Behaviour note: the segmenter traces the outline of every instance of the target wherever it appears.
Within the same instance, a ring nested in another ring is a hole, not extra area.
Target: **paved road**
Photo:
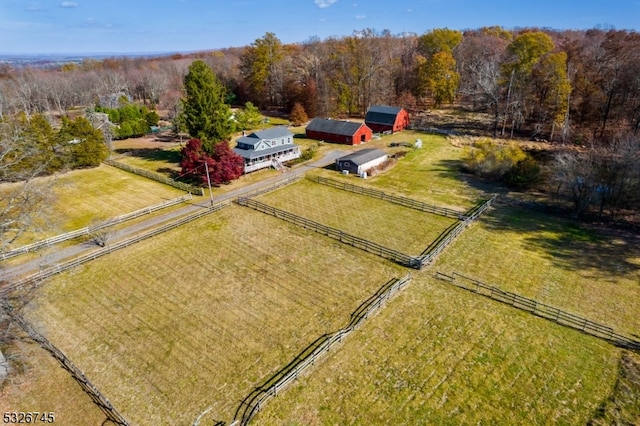
[[[25,277],[38,272],[42,269],[97,249],[96,245],[88,241],[63,248],[54,247],[41,251],[42,255],[34,259],[15,266],[3,268],[0,274],[0,280],[9,283],[14,280]],[[295,167],[280,175],[233,190],[213,197],[214,203],[230,200],[273,184],[290,177],[300,175],[316,168],[322,168],[335,162],[337,158],[345,154],[345,151],[332,151],[319,160],[312,163]],[[140,222],[120,229],[110,237],[110,242],[116,242],[130,237],[196,211],[209,206],[210,202],[207,190],[206,195],[197,202],[191,202],[183,207],[161,215],[156,215]]]

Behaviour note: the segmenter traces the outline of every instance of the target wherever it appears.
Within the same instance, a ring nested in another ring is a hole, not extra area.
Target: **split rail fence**
[[[362,303],[351,315],[350,322],[343,328],[333,333],[322,335],[307,347],[287,365],[262,384],[254,389],[249,395],[245,397],[236,411],[233,424],[247,425],[255,415],[268,400],[274,397],[289,384],[297,379],[306,369],[315,364],[316,360],[331,349],[335,345],[352,332],[370,315],[381,307],[389,299],[404,288],[410,282],[411,276],[410,274],[400,279],[393,279],[386,283],[374,294]]]
[[[52,237],[2,253],[0,256],[0,260],[4,260],[15,257],[19,255],[34,251],[76,238],[83,236],[90,235],[94,232],[103,229],[132,220],[137,218],[187,201],[192,199],[192,195],[189,193],[182,196],[156,205],[143,208],[136,211],[115,217],[91,226],[82,228]]]
[[[93,401],[105,415],[107,419],[115,425],[124,426],[129,426],[127,420],[117,411],[106,397],[102,394],[76,365],[72,363],[67,356],[34,328],[21,316],[15,313],[9,305],[2,302],[2,307],[10,317],[12,321],[28,334],[30,338],[41,346],[45,350],[51,354],[65,370],[69,372],[72,377],[85,393],[90,396]]]
[[[466,219],[466,214],[455,210],[428,204],[414,199],[398,196],[388,194],[382,191],[377,190],[338,181],[318,176],[316,180],[317,183],[333,187],[339,189],[376,198],[406,207],[450,218],[461,220]]]
[[[66,271],[103,256],[165,232],[219,210],[229,205],[230,201],[223,201],[175,220],[148,231],[140,233],[132,237],[110,244],[105,247],[80,256],[76,257],[71,260],[48,267],[35,274],[14,282],[0,290],[0,297],[8,297],[12,292],[30,290],[37,287],[48,278]]]
[[[465,219],[461,222],[448,229],[439,236],[423,253],[419,258],[420,268],[433,261],[459,234],[482,214],[492,205],[496,198],[495,194],[492,198],[480,204],[469,212],[465,213]]]
[[[105,159],[104,163],[117,168],[151,179],[200,196],[204,196],[204,189],[187,184],[183,182],[176,181],[160,174],[136,167],[110,159]]]
[[[594,322],[582,317],[564,311],[554,307],[511,292],[504,291],[494,286],[486,284],[474,279],[455,272],[450,275],[437,271],[436,278],[453,284],[458,287],[503,303],[546,319],[561,325],[575,329],[598,338],[606,340],[618,346],[640,352],[640,342],[629,337],[616,333],[612,327]]]
[[[402,265],[417,269],[421,267],[420,259],[385,247],[373,242],[344,232],[338,229],[326,226],[314,221],[288,212],[268,205],[247,197],[239,197],[235,203],[275,217],[332,238],[341,242],[393,261]]]

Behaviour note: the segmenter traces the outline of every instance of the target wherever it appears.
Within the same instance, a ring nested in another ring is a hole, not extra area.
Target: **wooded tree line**
[[[610,140],[613,134],[622,131],[638,132],[640,120],[640,34],[624,30],[553,31],[546,29],[506,30],[497,26],[462,32],[446,29],[434,29],[423,34],[393,35],[387,31],[362,30],[345,37],[313,38],[303,43],[285,45],[271,32],[248,46],[192,55],[151,58],[115,58],[99,61],[87,59],[80,64],[68,64],[54,70],[0,69],[0,116],[21,112],[28,116],[52,110],[63,116],[72,108],[96,105],[104,95],[126,93],[136,101],[168,111],[171,119],[178,114],[184,77],[193,58],[201,59],[207,63],[227,90],[227,103],[241,105],[248,101],[263,109],[275,109],[288,112],[299,102],[308,116],[346,117],[363,115],[371,104],[392,104],[419,111],[453,103],[471,110],[489,112],[492,118],[491,132],[505,136],[517,135],[557,141],[584,143],[595,140]]]

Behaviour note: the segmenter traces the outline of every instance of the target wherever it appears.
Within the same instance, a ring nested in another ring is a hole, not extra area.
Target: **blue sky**
[[[408,32],[421,34],[433,28],[472,29],[493,25],[511,28],[532,26],[562,29],[610,28],[640,30],[640,0],[356,0],[74,0],[0,0],[0,53],[30,54],[39,53],[110,53],[185,52],[247,45],[271,31],[285,43],[303,42],[313,37],[343,36],[365,28],[380,30],[388,29],[393,34]]]

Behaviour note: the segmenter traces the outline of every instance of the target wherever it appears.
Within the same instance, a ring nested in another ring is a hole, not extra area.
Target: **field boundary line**
[[[515,293],[502,290],[492,285],[486,284],[473,278],[454,272],[449,275],[438,271],[435,276],[439,280],[448,282],[460,288],[508,305],[514,308],[522,310],[560,325],[577,330],[608,342],[620,347],[640,352],[640,341],[631,338],[615,332],[612,327],[589,320],[585,318]]]
[[[40,286],[45,280],[51,277],[103,256],[165,232],[217,211],[230,205],[230,201],[226,200],[213,205],[152,229],[148,231],[137,234],[132,237],[110,244],[105,247],[76,257],[70,260],[46,268],[21,280],[15,281],[0,291],[0,298],[7,297],[14,291],[29,291]]]
[[[421,268],[430,263],[466,228],[481,215],[495,202],[497,195],[495,195],[490,199],[480,203],[465,213],[465,219],[461,222],[455,224],[447,229],[433,242],[423,252],[419,258]]]
[[[204,189],[199,187],[198,187],[174,180],[163,175],[122,163],[110,158],[103,161],[106,164],[126,171],[144,177],[151,179],[200,196],[204,196]]]
[[[187,194],[156,205],[145,207],[141,209],[106,220],[97,224],[54,236],[46,239],[5,252],[0,255],[0,260],[4,260],[8,259],[44,248],[72,239],[82,236],[89,235],[94,232],[103,229],[132,220],[137,218],[175,205],[180,204],[192,199],[191,193]]]
[[[327,226],[314,221],[268,205],[247,197],[239,197],[234,201],[238,204],[269,215],[323,235],[330,237],[343,243],[363,250],[393,261],[402,265],[416,269],[420,269],[422,265],[420,259],[383,246],[373,242],[344,232],[338,229]]]
[[[294,183],[302,179],[303,179],[303,175],[298,174],[282,179],[276,181],[259,189],[247,192],[243,194],[243,197],[254,197],[265,194]]]
[[[29,337],[58,361],[62,368],[67,371],[81,388],[93,401],[105,415],[109,421],[120,426],[128,426],[129,424],[125,418],[116,410],[110,402],[72,361],[59,349],[48,340],[45,336],[40,333],[25,319],[14,311],[8,303],[2,302],[2,307],[13,322],[17,324]]]
[[[233,424],[247,425],[267,401],[276,396],[281,390],[294,381],[308,368],[313,365],[322,355],[326,353],[335,345],[342,342],[342,339],[358,328],[370,315],[382,307],[386,301],[406,287],[411,279],[411,273],[400,279],[394,278],[387,282],[368,298],[351,314],[349,323],[343,328],[335,332],[322,335],[304,349],[288,364],[268,379],[261,385],[257,386],[241,403],[235,413]]]
[[[346,183],[323,177],[317,175],[317,178],[311,179],[311,181],[338,189],[367,196],[400,205],[417,210],[464,221],[467,217],[467,213],[462,212],[447,208],[429,204],[420,201],[405,197],[388,194],[382,191]]]

